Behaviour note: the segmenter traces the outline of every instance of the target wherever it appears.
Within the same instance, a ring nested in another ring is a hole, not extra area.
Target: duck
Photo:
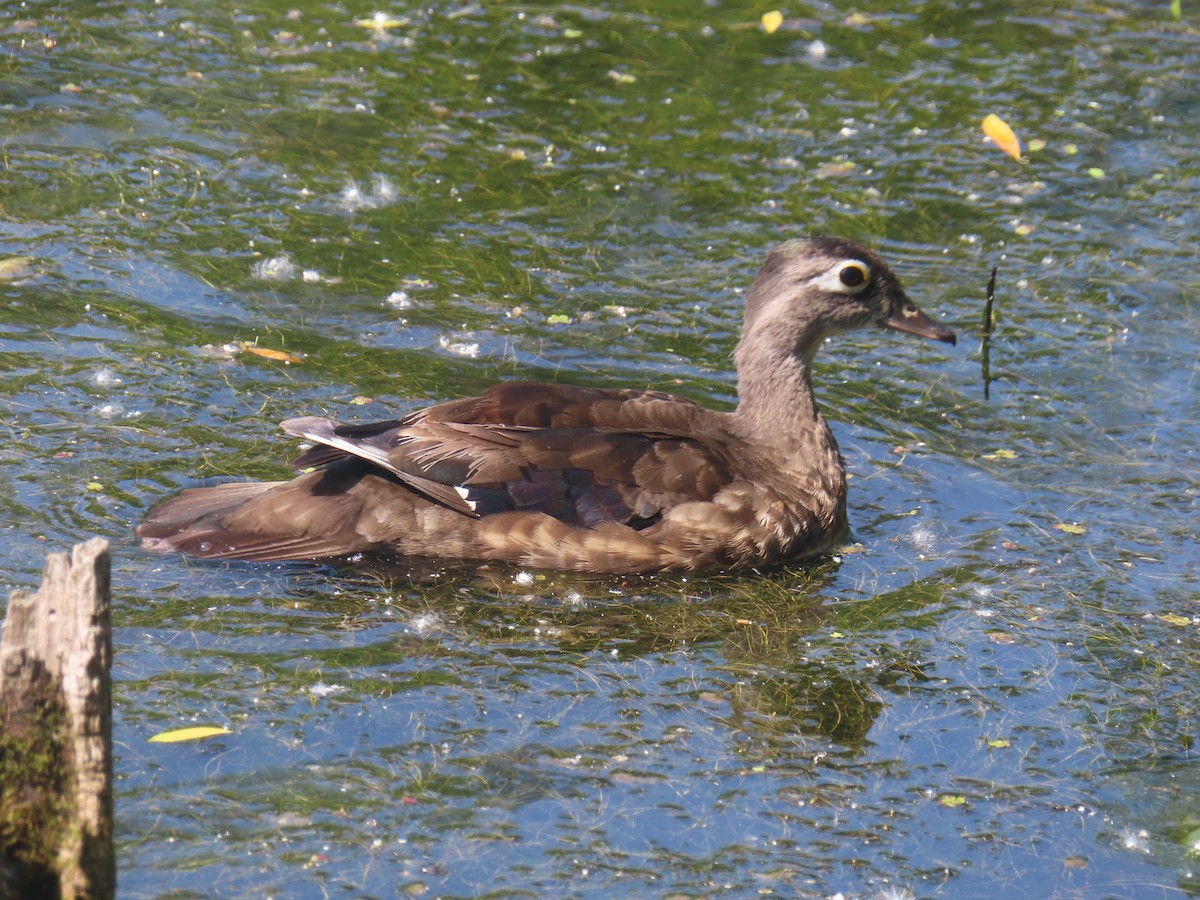
[[[281,430],[310,444],[292,464],[301,473],[290,480],[228,483],[188,489],[154,509],[137,529],[144,549],[211,559],[337,561],[370,555],[507,563],[527,568],[609,573],[645,573],[759,567],[826,554],[848,530],[845,468],[837,442],[813,395],[813,360],[827,337],[873,326],[954,345],[956,333],[918,309],[880,255],[848,239],[816,237],[792,239],[771,250],[748,291],[742,333],[734,351],[737,379],[737,408],[724,412],[657,390],[578,387],[563,383],[503,382],[475,397],[448,400],[390,421],[349,425],[314,416],[284,420]]]

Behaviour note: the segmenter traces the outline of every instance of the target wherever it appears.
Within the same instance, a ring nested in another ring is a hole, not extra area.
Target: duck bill
[[[932,320],[905,296],[901,295],[893,304],[890,315],[884,323],[887,328],[929,339],[956,344],[956,336],[954,331]]]

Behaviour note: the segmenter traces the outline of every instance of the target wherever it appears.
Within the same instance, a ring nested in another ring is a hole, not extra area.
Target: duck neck
[[[810,341],[760,342],[753,334],[746,334],[735,352],[738,375],[738,406],[733,416],[735,430],[758,446],[771,449],[781,461],[802,456],[810,465],[817,464],[822,451],[837,456],[837,444],[818,408],[812,389],[810,371],[820,337],[814,335]]]

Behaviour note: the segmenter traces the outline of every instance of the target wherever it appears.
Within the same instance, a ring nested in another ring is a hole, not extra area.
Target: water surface
[[[2,7],[0,256],[32,258],[0,287],[0,564],[6,590],[36,584],[44,553],[99,534],[114,543],[117,819],[121,896],[832,895],[1168,895],[1196,891],[1197,552],[1200,117],[1197,31],[1162,4],[954,4],[880,1],[852,14],[823,3],[788,7],[783,28],[767,36],[752,4],[450,5],[376,10],[325,3],[132,7],[102,2]],[[852,543],[816,567],[699,578],[588,578],[455,568],[333,570],[193,562],[142,553],[131,532],[153,503],[204,478],[282,476],[295,449],[275,424],[295,414],[381,419],[509,377],[670,389],[727,409],[743,291],[770,246],[808,233],[843,234],[880,248],[922,307],[960,330],[958,349],[873,332],[839,337],[822,355],[818,388],[851,470]],[[984,400],[978,330],[990,267],[1000,265],[989,399]],[[981,138],[979,120],[996,112],[1032,143],[1020,165]],[[193,746],[146,744],[153,733],[189,724],[226,724],[235,734]],[[235,349],[239,341],[303,357],[292,365]]]

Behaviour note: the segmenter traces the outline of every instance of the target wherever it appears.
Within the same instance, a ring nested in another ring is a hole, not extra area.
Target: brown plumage
[[[680,397],[654,391],[590,389],[555,384],[503,383],[478,397],[448,401],[392,422],[345,426],[317,417],[284,421],[283,430],[314,444],[295,463],[308,471],[291,481],[231,484],[187,490],[154,510],[138,531],[145,547],[205,557],[256,560],[325,559],[367,552],[442,558],[503,560],[526,566],[594,571],[639,572],[764,564],[825,551],[845,526],[845,477],[836,442],[815,404],[810,381],[811,360],[826,336],[856,327],[881,326],[953,344],[955,334],[919,312],[880,257],[849,241],[825,238],[789,241],[770,253],[749,293],[743,334],[736,350],[739,404],[734,412],[715,412]]]

